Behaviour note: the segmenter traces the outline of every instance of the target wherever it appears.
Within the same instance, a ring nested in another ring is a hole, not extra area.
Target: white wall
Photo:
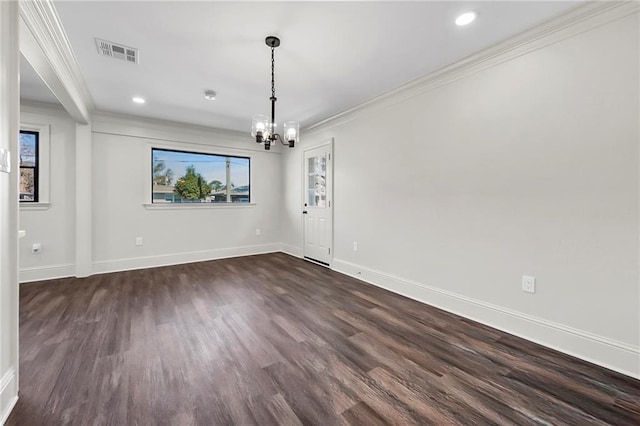
[[[89,212],[92,225],[91,273],[97,273],[276,251],[280,248],[281,175],[280,170],[280,152],[276,149],[270,152],[262,150],[243,134],[162,121],[135,119],[106,114],[94,116],[91,137],[91,182],[92,194],[91,209],[77,209]],[[58,108],[34,103],[27,103],[22,106],[22,123],[50,126],[50,198],[48,206],[21,206],[21,226],[28,234],[20,242],[20,274],[22,282],[76,275],[76,203],[85,202],[76,198],[75,147],[77,134],[76,126],[67,113]],[[150,202],[151,147],[246,156],[251,157],[251,205],[201,206],[182,208],[155,208],[143,205]],[[36,242],[42,243],[42,253],[31,254],[31,245]],[[135,246],[135,237],[143,237],[143,246]],[[254,235],[259,228],[261,235]]]
[[[40,201],[48,201],[48,205],[35,205],[27,203],[20,204],[20,228],[26,231],[26,236],[20,240],[19,246],[20,260],[20,278],[22,282],[73,275],[75,258],[75,176],[74,172],[75,158],[75,124],[66,111],[59,107],[41,105],[23,102],[21,106],[21,123],[49,127],[49,157],[41,156],[41,170],[44,162],[48,162],[49,173],[41,173],[40,183],[49,187],[49,199]],[[33,243],[41,243],[42,252],[34,255],[30,250]],[[41,137],[41,144],[46,143]]]
[[[3,424],[17,400],[18,394],[18,258],[17,250],[18,205],[18,131],[20,117],[19,112],[19,57],[18,2],[0,2],[0,97],[0,147],[9,150],[11,157],[11,173],[0,172],[0,424]]]
[[[100,272],[202,260],[231,256],[277,251],[280,247],[281,174],[280,169],[280,154],[277,150],[266,152],[247,135],[236,132],[218,131],[184,125],[164,125],[145,120],[126,120],[109,116],[96,117],[92,124],[93,178],[93,250],[94,272]],[[150,203],[151,171],[151,147],[244,156],[251,157],[251,205],[231,205],[191,206],[185,209],[163,208],[151,208],[142,204]],[[143,237],[143,246],[135,246],[135,237]],[[260,229],[262,235],[256,236],[256,229]]]
[[[385,101],[333,120],[303,135],[303,143],[294,151],[284,153],[283,247],[294,254],[301,254],[301,150],[335,137],[334,268],[407,295],[637,377],[640,377],[639,200],[638,13],[586,31],[565,39],[553,32],[547,46],[487,67],[482,64],[458,80]],[[521,275],[537,277],[537,292],[533,295],[521,292]],[[352,242],[358,241],[359,252],[352,251]]]

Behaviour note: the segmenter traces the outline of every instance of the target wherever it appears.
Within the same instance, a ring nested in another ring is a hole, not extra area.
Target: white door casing
[[[303,207],[304,235],[303,250],[305,258],[330,266],[333,253],[333,216],[332,212],[333,206],[332,194],[333,184],[333,143],[329,142],[320,146],[305,150],[303,158],[304,182]]]

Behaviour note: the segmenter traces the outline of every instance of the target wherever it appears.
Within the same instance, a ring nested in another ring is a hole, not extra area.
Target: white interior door
[[[304,225],[304,257],[327,265],[331,265],[333,232],[332,221],[332,189],[333,185],[332,178],[332,143],[328,143],[321,146],[304,151],[304,205],[303,209]]]

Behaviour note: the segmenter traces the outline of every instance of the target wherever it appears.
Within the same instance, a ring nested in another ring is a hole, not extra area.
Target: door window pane
[[[312,207],[326,208],[326,157],[324,154],[319,156],[309,158],[308,163],[308,205]]]

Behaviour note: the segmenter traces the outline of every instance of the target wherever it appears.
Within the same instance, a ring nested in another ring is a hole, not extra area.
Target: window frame
[[[51,153],[50,148],[50,138],[51,132],[49,123],[27,122],[21,122],[19,132],[35,132],[39,133],[37,150],[38,148],[37,158],[38,166],[37,189],[37,201],[31,201],[19,202],[20,210],[46,210],[50,208],[50,157]]]
[[[178,149],[174,147],[164,147],[156,145],[152,145],[149,150],[150,156],[150,169],[148,175],[150,192],[147,198],[148,203],[143,204],[149,208],[183,208],[222,207],[235,206],[233,207],[251,206],[255,204],[252,199],[252,157],[234,154],[224,154],[217,152],[210,152],[199,150]],[[227,158],[236,158],[248,160],[248,202],[178,202],[160,203],[154,202],[153,193],[154,182],[153,179],[154,155],[154,150],[161,151],[189,154],[212,156]]]

